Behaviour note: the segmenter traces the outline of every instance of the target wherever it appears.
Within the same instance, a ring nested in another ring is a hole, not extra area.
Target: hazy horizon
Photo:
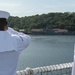
[[[20,16],[18,17],[30,16],[40,14],[38,15],[45,14],[52,12],[75,12],[75,3],[74,5],[75,1],[73,0],[74,1],[70,0],[60,0],[62,1],[58,0],[11,0],[13,1],[9,0],[1,0],[0,3],[0,10],[8,11],[11,15],[12,16]]]

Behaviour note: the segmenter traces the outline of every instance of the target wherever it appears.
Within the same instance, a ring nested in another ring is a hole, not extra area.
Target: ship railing
[[[24,70],[18,71],[17,70],[16,75],[71,75],[72,65],[73,67],[73,62],[69,62],[69,63],[58,64],[54,65],[46,66],[34,68],[29,68],[29,67]]]

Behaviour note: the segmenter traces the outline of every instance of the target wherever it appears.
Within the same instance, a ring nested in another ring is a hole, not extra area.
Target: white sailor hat
[[[4,18],[8,19],[10,15],[8,12],[0,10],[0,18]]]

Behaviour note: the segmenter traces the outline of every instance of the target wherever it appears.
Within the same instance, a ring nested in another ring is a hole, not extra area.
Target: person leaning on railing
[[[0,75],[16,75],[16,71],[19,58],[19,56],[23,49],[25,49],[27,46],[28,48],[28,46],[30,43],[30,38],[31,40],[30,36],[16,31],[13,29],[9,27],[8,26],[8,19],[10,15],[8,12],[4,11],[0,11]]]

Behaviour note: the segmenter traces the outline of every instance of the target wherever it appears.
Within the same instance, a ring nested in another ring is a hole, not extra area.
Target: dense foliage
[[[14,28],[17,29],[24,29],[30,31],[28,30],[34,29],[38,29],[43,28],[43,29],[47,28],[51,29],[56,28],[68,29],[70,31],[75,31],[75,13],[73,12],[74,13],[67,12],[63,12],[65,13],[51,13],[39,15],[29,16],[21,17],[21,18],[16,16],[16,17],[11,16],[8,21],[9,21],[9,26]]]

